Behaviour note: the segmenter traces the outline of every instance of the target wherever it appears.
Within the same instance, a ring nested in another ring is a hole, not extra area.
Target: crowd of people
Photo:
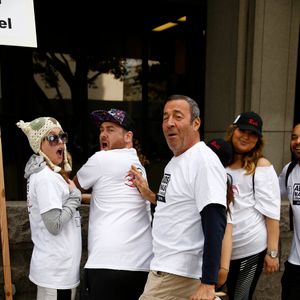
[[[134,145],[136,130],[134,122],[127,112],[119,109],[99,110],[91,112],[91,118],[99,130],[99,151],[93,154],[71,180],[72,161],[67,149],[68,136],[58,121],[51,117],[40,117],[28,122],[20,121],[16,124],[25,134],[34,153],[27,162],[24,175],[27,180],[27,202],[32,240],[34,245],[30,265],[29,278],[37,287],[37,300],[75,300],[79,285],[85,291],[83,299],[94,300],[102,299],[109,300],[214,300],[226,293],[229,300],[252,300],[261,272],[273,273],[279,270],[279,231],[281,196],[287,195],[294,220],[294,235],[290,254],[281,280],[283,300],[300,298],[300,216],[300,181],[300,124],[296,125],[292,131],[290,146],[294,159],[284,167],[278,178],[272,163],[264,156],[263,120],[260,115],[252,111],[240,113],[228,127],[226,137],[217,137],[206,143],[200,139],[200,112],[197,102],[185,95],[171,95],[164,103],[162,118],[162,130],[167,144],[173,155],[165,167],[158,191],[152,190],[147,181],[146,169]],[[89,199],[88,256],[84,266],[84,280],[80,283],[80,267],[82,246],[81,233],[80,204],[85,203]],[[156,208],[152,214],[151,206]]]

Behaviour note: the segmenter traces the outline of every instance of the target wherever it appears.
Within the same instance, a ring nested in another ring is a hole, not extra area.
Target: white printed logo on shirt
[[[159,189],[159,191],[157,195],[157,201],[166,202],[166,201],[165,197],[168,184],[170,181],[171,175],[169,174],[164,174],[164,175],[161,182]]]
[[[293,205],[300,205],[300,185],[299,183],[295,183],[293,187]]]

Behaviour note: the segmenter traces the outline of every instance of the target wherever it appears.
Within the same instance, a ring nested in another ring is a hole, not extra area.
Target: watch
[[[276,250],[270,250],[272,251],[267,251],[267,256],[268,254],[271,258],[275,258],[274,259],[278,257],[278,251]]]

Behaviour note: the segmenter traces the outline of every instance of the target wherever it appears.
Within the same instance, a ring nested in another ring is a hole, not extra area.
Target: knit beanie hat
[[[45,153],[42,152],[41,148],[41,144],[42,140],[51,129],[55,128],[59,128],[62,130],[61,126],[57,120],[51,117],[39,117],[30,122],[25,122],[22,120],[15,124],[26,134],[30,145],[34,153],[38,154],[44,157],[47,162],[54,172],[58,172],[62,169],[60,167],[53,164],[50,160]],[[66,144],[64,144],[64,169],[67,173],[71,171],[71,167],[68,161]]]
[[[210,140],[207,144],[207,146],[211,148],[218,156],[221,162],[225,168],[226,168],[233,158],[233,149],[231,143],[230,143],[226,141],[222,138],[217,138]]]

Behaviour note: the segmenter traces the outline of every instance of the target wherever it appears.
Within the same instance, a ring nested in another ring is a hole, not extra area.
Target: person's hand
[[[215,298],[215,285],[211,285],[202,283],[201,282],[197,290],[190,298],[190,300],[214,300]]]
[[[156,194],[151,191],[146,180],[142,175],[140,171],[133,165],[131,166],[130,175],[131,173],[134,177],[133,182],[141,194],[143,198],[149,200],[151,203],[156,204]]]
[[[279,258],[273,258],[266,254],[265,256],[264,263],[264,271],[268,274],[275,272],[279,270]]]
[[[218,273],[218,282],[216,288],[218,288],[224,285],[226,282],[229,270],[224,268],[220,268],[219,272]]]
[[[71,193],[74,189],[75,187],[76,189],[76,186],[74,182],[70,179],[68,179],[69,192],[70,191]]]
[[[82,200],[82,203],[86,204],[90,204],[91,198],[91,194],[89,193],[82,193],[81,198],[82,198],[81,202]]]

